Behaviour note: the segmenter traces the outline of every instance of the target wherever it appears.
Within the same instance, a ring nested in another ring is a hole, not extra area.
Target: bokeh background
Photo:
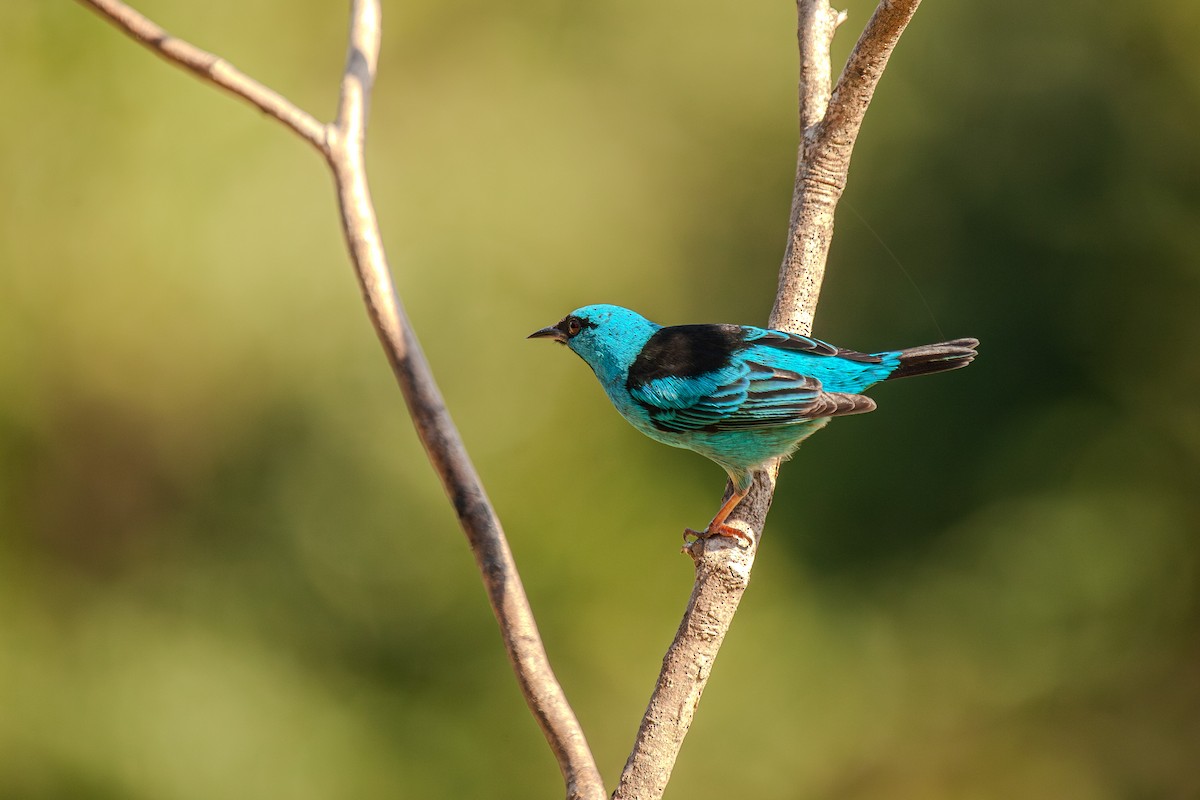
[[[1200,796],[1200,316],[1200,6],[1190,0],[1113,3],[926,3],[894,56],[861,136],[840,217],[815,333],[850,348],[880,349],[973,334],[983,340],[981,358],[967,371],[877,388],[878,413],[831,424],[786,466],[751,588],[728,638],[667,796],[677,798],[1194,798]],[[347,267],[328,178],[318,157],[267,119],[152,57],[76,3],[0,4],[0,66],[8,122],[0,128],[0,797],[17,799],[522,798],[562,796],[556,768],[515,687],[467,548],[411,428]],[[661,322],[766,320],[783,245],[794,165],[796,59],[792,3],[410,1],[385,4],[386,40],[371,122],[370,170],[397,281],[458,423],[505,523],[552,657],[610,782],[617,776],[692,582],[678,536],[711,516],[725,480],[705,459],[649,442],[618,420],[582,363],[561,349],[522,337],[585,302],[621,302]],[[323,118],[331,115],[345,47],[343,3],[146,1],[140,8],[172,31],[221,54]],[[872,6],[855,0],[835,51],[840,64]]]

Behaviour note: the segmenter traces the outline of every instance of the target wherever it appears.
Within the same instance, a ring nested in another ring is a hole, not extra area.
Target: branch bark
[[[864,30],[832,92],[830,88],[830,47],[834,33],[846,16],[831,9],[828,0],[797,0],[798,34],[800,53],[799,115],[801,136],[787,242],[769,327],[807,335],[811,330],[834,226],[834,213],[847,179],[851,153],[869,103],[891,53],[921,0],[882,0]],[[678,631],[663,660],[663,666],[613,800],[656,800],[662,797],[719,650],[749,582],[760,536],[773,497],[779,462],[756,476],[755,484],[727,522],[747,532],[755,543],[743,549],[722,536],[695,542],[685,548],[695,562],[695,584]]]
[[[131,8],[115,0],[81,0],[126,33],[168,61],[254,105],[313,145],[324,156],[333,174],[346,242],[370,319],[400,387],[420,439],[458,517],[478,565],[518,683],[559,764],[571,800],[603,800],[606,791],[583,732],[552,671],[514,561],[497,516],[451,418],[393,284],[371,198],[365,166],[365,138],[371,92],[378,62],[381,18],[378,0],[355,0],[352,7],[347,58],[334,122],[324,125],[279,94],[252,79],[222,59],[173,36]]]
[[[895,45],[919,5],[920,0],[882,0],[864,29],[830,95],[828,88],[829,70],[816,65],[801,68],[801,136],[788,239],[780,273],[776,300],[769,322],[770,327],[808,335],[811,331],[834,227],[834,212],[846,184],[852,151],[868,107]],[[826,0],[798,0],[801,47],[823,47],[825,65],[834,27],[845,17],[832,12]]]

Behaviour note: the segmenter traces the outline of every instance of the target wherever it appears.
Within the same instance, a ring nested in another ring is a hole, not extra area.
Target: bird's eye
[[[568,337],[573,337],[579,333],[583,327],[581,322],[578,318],[572,317],[567,320],[566,330]]]

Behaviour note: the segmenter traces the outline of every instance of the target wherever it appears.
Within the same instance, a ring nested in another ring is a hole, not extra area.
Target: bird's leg
[[[726,500],[703,532],[687,529],[684,537],[691,535],[701,539],[707,539],[713,536],[723,536],[738,539],[745,542],[748,546],[753,544],[752,538],[742,530],[725,524],[725,521],[736,507],[748,495],[749,487],[743,491],[735,488],[730,497]]]

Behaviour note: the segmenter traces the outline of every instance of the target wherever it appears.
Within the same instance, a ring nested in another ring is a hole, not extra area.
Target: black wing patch
[[[665,377],[692,378],[718,371],[728,366],[733,355],[746,346],[746,334],[743,328],[735,325],[695,324],[661,328],[647,342],[630,368],[626,385],[630,390]]]

